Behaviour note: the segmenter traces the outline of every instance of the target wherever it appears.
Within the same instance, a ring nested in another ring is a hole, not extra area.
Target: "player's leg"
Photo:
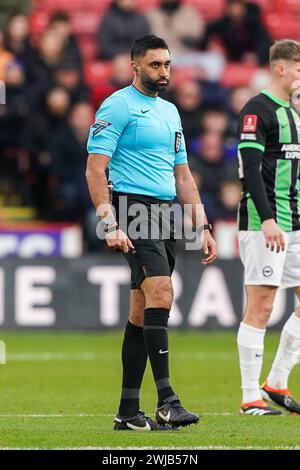
[[[142,257],[144,246],[144,239],[141,237],[134,240],[135,250],[131,251],[124,255],[131,269],[131,291],[129,319],[125,331],[122,349],[122,362],[123,368],[122,391],[119,412],[115,419],[114,430],[134,430],[141,431],[164,430],[172,430],[171,426],[167,424],[163,427],[139,410],[139,398],[140,388],[146,366],[147,358],[147,350],[145,346],[143,325],[144,323],[145,301],[144,294],[141,289],[141,284],[145,278],[144,267],[144,263]],[[121,208],[119,204],[119,197],[115,193],[114,200],[117,216],[119,223],[119,210],[123,209],[122,216],[134,202],[137,202],[134,195],[127,199],[127,203]],[[132,217],[125,218],[124,223],[128,224]],[[129,226],[123,228],[131,236]],[[146,226],[148,223],[148,215],[142,225]],[[150,243],[147,239],[145,243]]]
[[[288,379],[292,369],[300,360],[300,308],[299,305],[289,318],[283,327],[277,352],[270,372],[262,387],[262,393],[265,398],[278,404],[290,411],[294,413],[300,414],[300,406],[294,399],[288,389]],[[296,231],[288,233],[287,254],[282,279],[282,287],[293,287],[298,298],[300,301],[300,285],[299,271],[300,259],[300,232]]]
[[[245,315],[240,325],[237,338],[241,375],[243,396],[242,397],[242,403],[240,409],[241,414],[255,414],[259,415],[272,414],[280,414],[266,406],[262,400],[259,382],[263,361],[264,341],[265,329],[270,316],[277,287],[268,286],[246,285],[247,297],[247,305]]]
[[[140,389],[147,361],[147,354],[144,342],[143,331],[145,300],[143,293],[140,289],[132,289],[130,295],[130,308],[129,319],[126,326],[124,336],[122,347],[122,364],[123,368],[122,387],[122,391],[119,409],[119,415],[129,417],[134,415],[140,410],[139,399]]]
[[[171,307],[173,299],[173,289],[170,276],[152,276],[146,277],[141,285],[145,298],[144,338],[150,361],[153,374],[157,389],[158,399],[158,405],[156,413],[156,419],[161,424],[168,423],[175,427],[184,426],[198,422],[199,418],[196,414],[189,412],[183,408],[170,383],[169,370],[168,322]]]
[[[247,294],[247,305],[245,315],[240,325],[237,338],[241,373],[243,397],[240,412],[243,414],[255,414],[259,415],[274,414],[278,411],[266,408],[266,403],[262,401],[261,391],[259,385],[259,381],[263,360],[264,341],[265,329],[273,307],[273,303],[277,288],[281,282],[282,275],[285,258],[285,253],[275,253],[266,248],[263,233],[258,231],[243,231],[239,233],[239,250],[241,258],[245,268],[245,282]]]
[[[144,337],[150,360],[158,393],[158,398],[160,403],[169,396],[175,395],[170,384],[169,373],[168,348],[168,337],[167,330],[168,326],[169,312],[171,308],[173,297],[173,290],[170,277],[166,276],[147,277],[141,286],[145,296]]]
[[[288,388],[288,380],[293,367],[300,362],[300,308],[298,307],[292,314],[284,325],[281,335],[279,344],[274,361],[267,379],[262,386],[262,393],[264,398],[269,401],[281,406],[292,413],[300,414],[300,405],[293,397]],[[299,301],[300,299],[300,286],[294,289]]]
[[[299,305],[291,315],[283,327],[277,352],[269,374],[266,380],[262,386],[262,392],[264,398],[281,406],[291,412],[294,413],[300,414],[300,404],[293,398],[291,393],[288,388],[288,380],[293,367],[300,362],[300,308]],[[299,300],[300,300],[300,287],[296,287],[294,290]]]
[[[147,362],[147,352],[145,347],[143,331],[145,300],[143,292],[136,288],[131,290],[130,299],[130,308],[129,319],[125,331],[122,348],[122,364],[123,368],[122,389],[119,411],[115,419],[114,430],[121,430],[152,431],[161,430],[170,430],[171,426],[160,426],[144,413],[140,411],[140,405],[139,401],[140,389]]]
[[[291,315],[288,319],[283,328],[278,349],[269,375],[267,379],[267,384],[274,389],[288,389],[288,379],[291,371],[294,365],[299,362],[300,358],[300,307],[298,307]],[[294,290],[299,300],[300,300],[300,287],[296,287]]]

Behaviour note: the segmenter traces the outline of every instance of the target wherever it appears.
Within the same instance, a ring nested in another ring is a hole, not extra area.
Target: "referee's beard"
[[[169,84],[170,80],[169,77],[161,77],[155,80],[146,75],[141,75],[141,81],[144,88],[154,92],[164,91]]]

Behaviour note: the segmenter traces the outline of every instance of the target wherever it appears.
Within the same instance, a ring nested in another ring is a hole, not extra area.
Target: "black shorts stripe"
[[[299,225],[300,219],[299,221],[298,203],[297,184],[297,180],[299,169],[299,160],[296,159],[292,161],[291,172],[291,181],[289,194],[290,196],[290,207],[292,214],[292,230],[299,230]],[[291,123],[291,130],[292,142],[298,142],[298,135],[296,127],[292,113],[290,109],[286,110]]]
[[[239,210],[239,230],[248,230],[248,216],[247,203],[247,199],[244,195],[240,203]]]
[[[290,197],[290,208],[292,212],[292,230],[298,230],[300,221],[299,217],[298,206],[298,200],[297,187],[297,183],[299,168],[299,160],[294,160],[293,162],[292,160],[291,175]]]
[[[262,176],[265,183],[267,194],[271,209],[274,215],[275,220],[277,221],[277,212],[276,195],[275,188],[276,178],[277,160],[275,159],[267,162],[263,162],[262,167]]]

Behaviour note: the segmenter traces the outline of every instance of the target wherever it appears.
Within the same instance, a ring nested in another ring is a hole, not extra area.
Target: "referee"
[[[240,255],[245,268],[245,280],[247,295],[247,305],[245,315],[240,325],[237,340],[238,344],[243,394],[240,410],[241,414],[265,416],[282,414],[279,410],[267,406],[263,398],[274,403],[291,412],[300,414],[300,406],[295,400],[288,389],[288,379],[291,371],[295,364],[300,361],[300,307],[297,308],[284,325],[277,353],[270,372],[260,390],[259,381],[262,366],[265,330],[272,311],[274,298],[278,287],[292,288],[300,301],[300,118],[290,102],[295,91],[294,87],[300,79],[300,43],[292,40],[282,40],[275,43],[270,49],[270,63],[272,78],[269,88],[250,100],[240,113],[239,128],[239,143],[238,148],[240,177],[243,185],[243,191],[239,209],[239,245]]]
[[[143,231],[154,223],[159,227],[161,219],[153,220],[150,215],[153,208],[170,208],[176,193],[181,205],[191,204],[193,225],[204,232],[203,250],[207,256],[201,263],[205,265],[216,259],[216,248],[204,213],[196,186],[189,170],[179,114],[174,105],[158,97],[158,92],[166,89],[170,79],[170,56],[168,46],[164,40],[153,35],[147,35],[136,40],[131,51],[134,80],[132,85],[118,91],[105,100],[96,115],[96,120],[91,128],[88,144],[87,180],[91,197],[101,219],[108,247],[123,251],[131,269],[131,289],[129,318],[125,332],[122,349],[123,379],[119,411],[115,418],[114,429],[143,431],[166,430],[199,422],[199,417],[183,408],[171,385],[169,376],[168,343],[167,325],[173,298],[171,276],[175,262],[174,221],[170,220],[170,234],[166,238],[159,229],[159,236],[132,238],[126,227],[119,226],[122,209],[121,198],[126,198],[128,212],[137,204],[145,209],[146,217],[141,224]],[[158,396],[155,422],[139,409],[139,395],[148,355],[150,360]],[[109,165],[109,178],[113,185],[113,205],[116,212],[116,219],[110,203],[110,196],[105,171]],[[197,225],[199,211],[202,211],[202,226]]]

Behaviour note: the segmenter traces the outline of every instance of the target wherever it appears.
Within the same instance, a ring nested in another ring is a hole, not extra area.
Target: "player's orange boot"
[[[269,386],[266,381],[262,384],[261,390],[263,398],[270,402],[271,402],[284,408],[294,414],[300,414],[300,405],[294,399],[288,389],[275,389]]]
[[[255,415],[259,416],[270,415],[282,415],[281,411],[280,411],[268,406],[266,402],[263,400],[257,400],[252,402],[246,403],[242,403],[240,407],[240,414],[247,415]]]

